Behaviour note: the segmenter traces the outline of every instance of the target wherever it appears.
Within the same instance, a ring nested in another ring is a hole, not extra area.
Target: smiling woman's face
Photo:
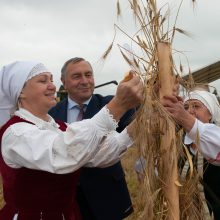
[[[51,73],[47,72],[38,75],[34,77],[27,81],[21,93],[19,98],[21,107],[26,109],[33,113],[36,111],[38,112],[47,113],[51,107],[52,107],[57,104],[56,103],[55,97],[56,89],[55,85],[53,83],[53,78]]]
[[[211,113],[209,111],[205,105],[200,101],[195,99],[193,99],[186,101],[184,104],[184,106],[185,110],[186,110],[195,117],[201,121],[205,123],[209,123],[212,117]]]

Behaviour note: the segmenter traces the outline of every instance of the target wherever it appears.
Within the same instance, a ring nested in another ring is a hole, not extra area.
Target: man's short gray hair
[[[92,68],[91,64],[83,58],[79,57],[75,57],[73,58],[72,58],[66,61],[61,69],[61,79],[64,79],[66,74],[66,69],[69,63],[70,63],[74,64],[79,62],[84,61],[88,62],[91,67]]]

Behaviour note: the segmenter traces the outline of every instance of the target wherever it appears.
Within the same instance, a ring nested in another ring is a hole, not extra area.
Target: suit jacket
[[[78,189],[78,200],[83,218],[85,220],[120,220],[128,216],[133,210],[131,201],[127,186],[125,179],[125,175],[122,167],[120,162],[118,162],[112,166],[105,168],[83,168],[81,172],[80,182]],[[102,96],[95,93],[90,101],[85,112],[84,119],[90,118],[94,115],[105,105],[114,97],[112,96]],[[67,107],[68,101],[65,99],[50,110],[49,113],[53,118],[61,120],[67,122]],[[129,122],[134,112],[131,110],[126,113],[121,119],[119,123],[118,132],[121,132]]]
[[[214,219],[220,219],[220,172],[220,166],[217,166],[210,163],[205,159],[203,159],[203,177],[202,182],[204,190],[204,193],[206,201],[210,214],[213,213],[214,215]],[[189,150],[190,145],[187,145],[189,151],[192,157],[193,161],[193,165],[197,168],[197,163],[198,157],[191,153],[190,148]],[[182,165],[182,169],[185,163],[185,161]]]
[[[220,219],[220,176],[220,167],[218,166],[213,165],[207,162],[208,161],[204,159],[203,174],[203,182],[205,198],[206,198],[208,207],[211,213],[212,211],[214,215],[214,219]]]

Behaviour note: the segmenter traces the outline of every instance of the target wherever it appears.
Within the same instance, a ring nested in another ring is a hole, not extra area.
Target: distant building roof
[[[220,79],[220,61],[214,63],[196,71],[192,73],[194,81],[197,83],[210,83],[219,79]],[[184,80],[188,80],[189,75],[187,75],[183,77]]]

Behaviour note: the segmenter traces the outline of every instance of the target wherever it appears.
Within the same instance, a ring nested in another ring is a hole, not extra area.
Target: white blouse
[[[51,116],[49,122],[47,122],[38,118],[26,110],[25,109],[21,109],[15,112],[16,115],[35,124],[33,124],[22,122],[11,125],[4,133],[2,139],[2,153],[5,163],[12,168],[19,168],[24,167],[32,169],[48,171],[48,172],[62,174],[75,171],[83,166],[94,167],[105,167],[114,164],[119,160],[121,156],[133,142],[127,133],[126,129],[121,133],[116,132],[117,123],[109,113],[108,109],[105,107],[92,118],[78,122],[71,123],[67,126],[67,130],[63,132],[58,128],[59,126]]]
[[[212,164],[220,166],[220,127],[219,127],[214,124],[208,123],[204,123],[196,119],[196,120],[193,127],[189,133],[187,133],[185,138],[184,143],[187,144],[195,143],[198,147],[198,149],[205,158]]]

